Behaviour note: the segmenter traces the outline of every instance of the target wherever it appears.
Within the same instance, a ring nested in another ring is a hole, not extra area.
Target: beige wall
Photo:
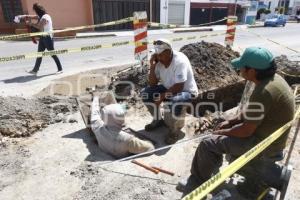
[[[32,5],[37,2],[44,6],[46,10],[50,15],[52,17],[53,23],[55,29],[59,29],[67,27],[70,27],[93,24],[93,19],[92,0],[22,0],[26,1],[26,5],[23,3],[24,11],[34,15],[34,11],[32,9]]]
[[[22,2],[23,10],[25,14],[35,14],[32,9],[32,5],[37,2],[44,6],[46,10],[52,17],[53,23],[55,29],[60,29],[68,27],[80,26],[85,25],[89,25],[94,23],[93,16],[92,0],[21,0]],[[0,6],[0,32],[7,32],[7,28],[13,29],[16,25],[4,23],[3,15],[1,5]]]

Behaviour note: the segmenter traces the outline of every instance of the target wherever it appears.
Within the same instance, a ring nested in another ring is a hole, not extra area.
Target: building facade
[[[93,24],[93,13],[92,0],[74,0],[70,1],[62,0],[61,1],[57,0],[4,0],[0,0],[0,33],[13,33],[15,29],[22,26],[18,25],[13,22],[14,16],[22,14],[35,14],[32,9],[33,3],[37,2],[44,6],[47,12],[52,16],[53,23],[55,29],[59,29],[67,27],[70,27]]]
[[[147,11],[149,20],[156,22],[160,22],[160,0],[84,0],[12,0],[0,0],[0,33],[14,33],[17,28],[25,27],[24,26],[13,23],[14,16],[24,14],[33,14],[32,5],[37,2],[44,6],[47,11],[52,17],[54,29],[62,29],[62,28],[96,24],[112,21],[132,16],[134,11]],[[118,25],[102,28],[97,30],[132,29],[132,23]],[[151,8],[152,12],[149,12]]]

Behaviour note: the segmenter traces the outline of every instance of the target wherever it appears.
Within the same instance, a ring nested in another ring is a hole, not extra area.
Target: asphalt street
[[[32,69],[36,59],[30,59],[0,63],[0,95],[5,96],[15,95],[26,96],[31,96],[47,85],[51,81],[64,76],[94,69],[121,65],[135,62],[134,57],[134,45],[129,45],[92,51],[59,55],[61,61],[64,69],[64,74],[58,75],[52,75],[57,70],[54,62],[51,57],[44,58],[38,75],[37,77],[31,77],[24,71]],[[243,51],[246,47],[253,46],[262,46],[268,48],[276,55],[284,54],[295,60],[300,60],[300,45],[299,35],[300,29],[300,24],[295,23],[291,23],[283,27],[263,27],[243,29],[238,29],[234,45],[234,49],[238,51]],[[128,40],[133,41],[132,33],[128,34],[125,33],[120,36],[73,39],[59,41],[55,41],[55,49],[62,49],[86,46],[98,44],[109,44],[115,42],[127,41]],[[1,57],[32,53],[37,51],[37,46],[30,41],[0,41],[0,47]],[[218,33],[224,33],[224,30],[209,32],[198,32],[172,33],[172,31],[155,31],[149,34],[149,39],[182,37],[195,36]],[[224,35],[204,38],[202,39],[209,42],[216,42],[224,45]],[[199,42],[199,40],[184,40],[172,43],[176,51],[186,44],[193,42]],[[27,91],[33,86],[35,86],[31,92]]]

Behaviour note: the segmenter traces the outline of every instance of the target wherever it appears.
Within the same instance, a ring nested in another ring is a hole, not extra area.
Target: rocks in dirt
[[[291,61],[284,55],[277,57],[274,59],[275,65],[276,65],[278,70],[277,70],[280,75],[285,78],[287,82],[291,85],[296,84],[300,82],[300,62],[298,61]]]
[[[78,121],[78,120],[75,116],[69,115],[70,116],[65,116],[63,120],[64,123],[77,123]]]
[[[25,137],[29,136],[38,131],[46,127],[50,124],[62,121],[65,114],[69,114],[77,111],[78,110],[75,99],[54,96],[50,97],[27,99],[19,97],[0,97],[0,103],[2,110],[0,117],[0,135],[11,137]]]
[[[287,57],[286,55],[280,55],[282,56],[275,57],[274,61],[278,69],[283,71],[292,75],[300,75],[300,62],[298,61],[290,61]]]
[[[54,122],[59,122],[63,121],[64,118],[64,114],[62,113],[58,113],[60,114],[57,114],[54,120],[56,121]]]

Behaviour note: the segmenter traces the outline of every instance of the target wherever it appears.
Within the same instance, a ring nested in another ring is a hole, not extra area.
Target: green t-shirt
[[[257,143],[261,141],[270,135],[275,131],[284,125],[288,122],[293,119],[295,110],[295,105],[294,96],[289,86],[284,79],[280,76],[276,74],[274,77],[263,81],[256,86],[249,100],[249,104],[244,112],[244,116],[245,122],[253,123],[257,125],[254,135],[257,139]],[[284,149],[288,136],[289,130],[287,130],[282,136],[272,143],[268,149],[264,152],[268,155],[271,155]]]

